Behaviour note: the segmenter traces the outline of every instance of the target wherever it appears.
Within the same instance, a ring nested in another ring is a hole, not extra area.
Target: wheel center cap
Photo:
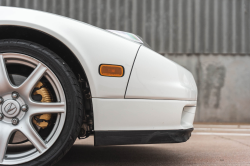
[[[11,118],[15,117],[19,114],[20,110],[20,106],[18,102],[14,100],[8,100],[4,102],[2,106],[2,111],[5,116]]]

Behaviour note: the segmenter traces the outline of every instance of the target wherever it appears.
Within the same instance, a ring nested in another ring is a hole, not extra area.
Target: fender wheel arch
[[[1,35],[0,36],[0,40],[5,39],[15,39],[24,40],[28,41],[33,42],[47,48],[56,54],[66,62],[78,80],[79,84],[80,84],[83,95],[84,110],[83,115],[84,113],[84,121],[86,117],[88,117],[92,120],[92,124],[91,128],[94,129],[94,119],[91,90],[89,84],[88,79],[84,70],[84,69],[75,55],[65,44],[58,39],[51,35],[36,29],[31,28],[27,27],[8,25],[2,25],[0,28]]]

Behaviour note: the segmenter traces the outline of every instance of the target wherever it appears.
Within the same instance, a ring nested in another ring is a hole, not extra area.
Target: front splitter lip
[[[110,145],[118,145],[139,144],[147,144],[168,143],[177,143],[186,142],[190,137],[193,130],[193,128],[188,128],[190,129],[170,130],[145,130],[125,131],[95,131],[94,140],[95,138],[95,146]]]

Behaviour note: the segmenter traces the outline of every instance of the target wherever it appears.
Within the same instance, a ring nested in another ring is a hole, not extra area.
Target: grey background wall
[[[0,0],[0,5],[5,6],[14,6],[28,8],[45,11],[69,17],[106,29],[113,29],[131,32],[139,35],[144,38],[149,45],[156,51],[182,65],[192,72],[196,80],[199,91],[197,115],[195,120],[201,122],[235,122],[250,123],[250,49],[249,45],[250,37],[250,0]]]

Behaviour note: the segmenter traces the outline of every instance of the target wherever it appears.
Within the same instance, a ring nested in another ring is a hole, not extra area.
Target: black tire
[[[52,147],[39,157],[27,163],[22,164],[19,166],[49,166],[54,164],[62,158],[69,150],[71,148],[79,133],[82,122],[83,116],[83,111],[82,94],[77,80],[74,74],[66,63],[57,55],[53,52],[46,48],[38,44],[24,40],[10,39],[0,40],[0,53],[18,53],[27,55],[32,57],[40,61],[52,70],[59,80],[64,90],[66,98],[67,109],[67,113],[65,121],[64,126],[60,135],[57,140]]]

